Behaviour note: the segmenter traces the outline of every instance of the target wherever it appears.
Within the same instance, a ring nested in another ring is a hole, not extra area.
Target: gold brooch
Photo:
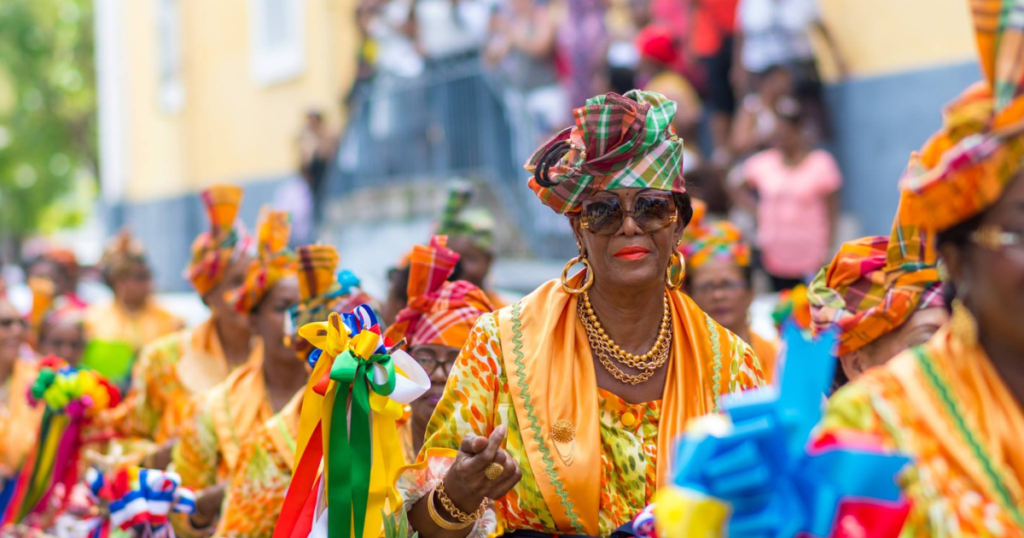
[[[550,436],[552,440],[557,454],[566,466],[570,466],[574,459],[574,454],[575,426],[570,420],[563,419],[555,422],[550,429]]]

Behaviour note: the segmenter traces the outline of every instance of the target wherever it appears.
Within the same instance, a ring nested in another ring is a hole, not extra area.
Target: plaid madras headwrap
[[[185,276],[202,297],[219,284],[231,262],[235,260],[248,250],[253,242],[243,224],[237,217],[244,191],[238,186],[218,185],[209,188],[201,193],[200,197],[207,214],[210,229],[200,234],[192,244],[192,259],[185,271]]]
[[[535,151],[524,168],[535,175],[529,181],[530,187],[544,203],[560,214],[576,213],[582,202],[597,191],[624,188],[649,188],[680,193],[686,192],[682,171],[683,157],[683,142],[674,132],[671,126],[677,104],[660,94],[633,90],[624,95],[612,93],[592,98],[574,112],[576,126],[563,131]],[[539,170],[545,157],[563,149],[567,150],[550,169]]]
[[[697,268],[710,259],[724,259],[732,262],[741,267],[746,267],[750,266],[751,249],[738,228],[728,221],[720,221],[709,225],[691,225],[687,227],[683,237],[683,242],[679,250],[684,256],[687,266],[691,268]]]
[[[446,236],[433,236],[429,246],[415,246],[411,255],[408,291],[409,305],[399,313],[395,323],[387,331],[388,337],[395,341],[406,338],[409,346],[424,344],[436,344],[461,348],[480,315],[493,311],[493,306],[484,292],[466,281],[447,282],[460,256],[446,247]]]
[[[908,206],[909,223],[937,231],[945,230],[982,212],[998,200],[1009,181],[1020,171],[1024,150],[1024,101],[1021,97],[1024,88],[1024,0],[970,0],[980,61],[986,80],[968,88],[945,110],[943,127],[929,139],[920,151],[913,154],[901,184]]]
[[[311,323],[327,320],[332,311],[340,314],[351,313],[358,306],[369,303],[373,300],[359,289],[360,281],[349,271],[336,272],[340,259],[338,252],[333,246],[323,245],[300,246],[297,251],[298,263],[298,279],[300,291],[300,303],[290,311],[288,332],[293,335],[299,328]],[[304,360],[313,349],[313,345],[303,338],[299,337],[294,339],[294,348],[299,358]]]
[[[810,286],[808,296],[811,308],[813,330],[817,333],[835,325],[840,331],[839,355],[843,355],[864,347],[899,327],[917,310],[942,305],[942,293],[937,270],[932,266],[917,263],[911,260],[901,261],[894,253],[902,252],[899,243],[883,236],[872,236],[845,243],[830,265],[822,269]],[[900,227],[898,220],[892,238],[900,237],[896,232],[908,230]]]
[[[479,249],[489,253],[493,250],[495,221],[490,212],[483,208],[466,209],[473,194],[471,186],[463,183],[453,184],[449,189],[448,196],[436,234],[452,237],[466,237]]]
[[[297,274],[297,265],[295,254],[287,249],[287,245],[290,233],[290,217],[288,212],[271,210],[264,207],[261,213],[257,237],[257,255],[248,268],[244,284],[239,288],[229,293],[228,300],[234,304],[237,311],[248,314],[262,301],[266,294],[278,280]]]

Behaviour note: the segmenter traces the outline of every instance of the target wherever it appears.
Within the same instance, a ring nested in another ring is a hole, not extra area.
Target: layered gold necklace
[[[601,365],[618,381],[632,385],[638,385],[650,379],[657,370],[666,364],[670,356],[672,335],[671,326],[671,316],[667,294],[663,301],[663,316],[656,341],[650,350],[642,355],[635,355],[626,351],[614,342],[601,325],[591,304],[587,293],[583,293],[577,304],[578,313],[587,333],[589,342]],[[612,360],[628,367],[640,370],[639,374],[626,374]]]

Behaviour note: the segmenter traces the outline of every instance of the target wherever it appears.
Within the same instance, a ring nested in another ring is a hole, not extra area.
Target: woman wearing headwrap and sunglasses
[[[638,514],[668,477],[668,453],[689,419],[715,411],[720,394],[763,384],[761,369],[748,345],[715,322],[680,291],[684,264],[676,249],[693,211],[681,175],[683,144],[670,128],[676,105],[659,94],[635,91],[596,97],[575,111],[576,127],[565,130],[536,152],[527,167],[536,174],[529,184],[544,204],[567,216],[579,243],[580,255],[567,265],[562,279],[549,282],[520,301],[493,314],[482,315],[455,364],[443,396],[428,429],[418,465],[401,476],[411,526],[424,538],[458,538],[524,530],[548,534],[607,536]],[[588,268],[572,277],[567,274],[575,262]]]
[[[172,464],[181,477],[183,485],[197,491],[197,510],[191,516],[176,518],[176,529],[187,535],[212,529],[221,510],[226,484],[236,470],[243,445],[257,429],[285,407],[305,384],[308,376],[306,370],[296,359],[290,336],[286,333],[287,317],[300,298],[295,254],[287,249],[290,227],[288,212],[263,210],[258,228],[257,243],[258,254],[249,266],[242,286],[230,293],[229,300],[239,312],[247,316],[253,333],[261,338],[262,352],[254,353],[253,358],[232,372],[225,381],[208,391],[193,398],[191,416],[182,427],[179,441],[173,451]]]

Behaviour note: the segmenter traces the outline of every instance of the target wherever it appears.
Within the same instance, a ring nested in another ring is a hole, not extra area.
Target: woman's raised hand
[[[464,437],[455,460],[444,479],[444,488],[446,493],[460,510],[471,513],[487,498],[493,500],[501,498],[520,481],[522,475],[519,466],[501,446],[507,432],[507,427],[503,425],[497,428],[487,437],[477,436],[469,434]],[[502,466],[502,473],[493,479],[487,477],[487,469],[492,463]]]

